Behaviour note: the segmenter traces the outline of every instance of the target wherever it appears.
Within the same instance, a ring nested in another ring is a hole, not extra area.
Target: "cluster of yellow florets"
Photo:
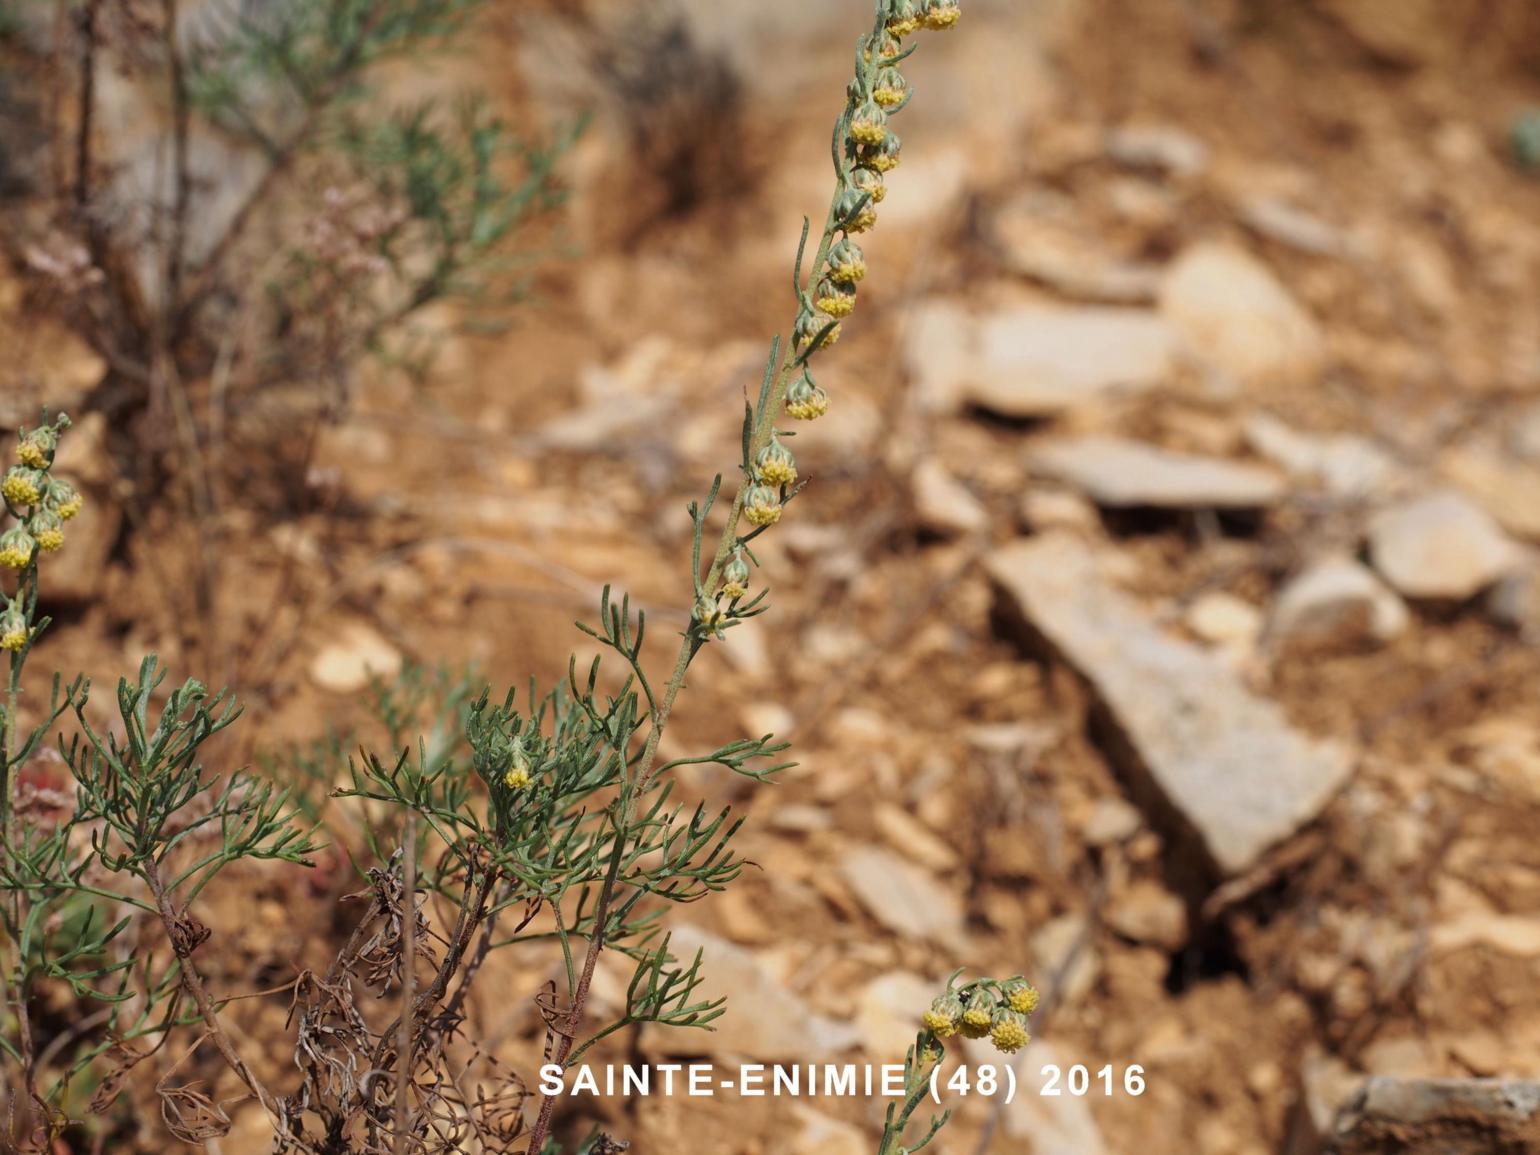
[[[71,422],[61,414],[54,424],[21,431],[16,448],[17,464],[12,465],[0,480],[0,496],[16,522],[0,536],[0,566],[21,571],[33,563],[39,553],[58,550],[64,543],[63,524],[78,514],[83,500],[71,484],[51,474],[59,435]],[[7,640],[15,638],[13,631],[4,635]],[[19,648],[20,643],[5,648]]]
[[[1034,987],[1017,978],[1005,983],[986,979],[970,983],[956,990],[951,989],[936,999],[922,1016],[922,1026],[937,1039],[946,1039],[958,1034],[970,1039],[988,1038],[996,1048],[1005,1053],[1013,1053],[1031,1041],[1026,1019],[1038,1007],[1039,995]]]
[[[8,604],[0,618],[0,651],[17,652],[24,648],[31,636],[31,630],[20,597]]]

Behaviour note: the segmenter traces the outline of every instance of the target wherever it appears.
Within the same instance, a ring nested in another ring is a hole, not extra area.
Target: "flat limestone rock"
[[[962,934],[963,911],[956,897],[924,870],[891,851],[876,846],[857,846],[846,852],[839,864],[840,874],[859,903],[879,922],[892,932],[907,938],[953,940]]]
[[[1172,451],[1125,439],[1103,436],[1088,436],[1051,442],[1030,455],[1029,462],[1035,473],[1076,486],[1101,506],[1114,508],[1207,509],[1256,509],[1271,506],[1283,497],[1287,489],[1283,479],[1270,470],[1257,466]]]
[[[1000,309],[976,318],[951,302],[937,301],[921,306],[905,340],[904,361],[922,406],[931,411],[950,411],[968,403],[1009,419],[1046,418],[1106,396],[1147,390],[1165,382],[1175,366],[1179,343],[1176,332],[1153,310],[1094,306],[1029,305]]]
[[[1317,817],[1348,779],[1352,768],[1345,751],[1295,731],[1276,706],[1251,694],[1222,661],[1201,648],[1175,639],[1158,628],[1142,607],[1102,578],[1089,547],[1072,537],[1053,535],[1009,545],[990,556],[987,567],[1002,596],[1004,615],[1030,639],[1046,643],[1089,682],[1114,736],[1111,744],[1136,802],[1186,843],[1209,873],[1227,877],[1244,872],[1272,847]]]
[[[1409,1079],[1378,1077],[1369,1079],[1358,1096],[1341,1112],[1329,1150],[1333,1155],[1386,1155],[1402,1152],[1436,1152],[1440,1155],[1489,1155],[1540,1149],[1540,1082],[1491,1079]]]
[[[1089,306],[1085,307],[1028,307],[993,314],[978,323],[975,369],[963,395],[974,404],[1005,417],[1023,419],[1051,416],[1109,393],[1144,391],[1162,383],[1171,372],[1179,342],[1172,328],[1153,311]]]

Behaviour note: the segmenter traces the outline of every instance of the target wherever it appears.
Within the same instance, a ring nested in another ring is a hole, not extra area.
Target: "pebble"
[[[957,898],[924,870],[889,850],[873,846],[858,846],[846,851],[839,864],[839,873],[856,899],[869,915],[891,932],[912,939],[955,940],[963,931],[963,911]]]
[[[1372,564],[1388,582],[1402,594],[1413,599],[1464,600],[1484,590],[1520,566],[1521,554],[1486,511],[1450,490],[1401,502],[1375,515],[1368,528]]]
[[[1170,269],[1160,292],[1160,311],[1180,333],[1193,357],[1218,375],[1246,387],[1297,385],[1312,381],[1325,366],[1326,344],[1319,326],[1267,267],[1245,250],[1225,243],[1203,242],[1182,254]]]
[[[1405,631],[1411,618],[1405,603],[1369,569],[1348,556],[1332,556],[1316,562],[1290,581],[1280,592],[1268,624],[1268,640],[1278,648],[1318,651],[1338,650],[1390,641]]]
[[[310,679],[322,689],[335,693],[348,694],[363,690],[373,678],[389,681],[399,675],[404,663],[403,655],[376,630],[362,622],[346,623],[336,630],[333,640],[316,654],[309,667]]]
[[[1096,435],[1050,442],[1029,455],[1029,466],[1039,474],[1076,486],[1100,505],[1111,508],[1210,509],[1257,509],[1274,505],[1286,492],[1282,478],[1268,469],[1218,458],[1180,453],[1121,438]]]
[[[1294,730],[1276,704],[1254,696],[1223,661],[1205,649],[1167,636],[1139,605],[1104,579],[1089,548],[1075,538],[1057,534],[1008,546],[989,557],[986,567],[999,593],[1003,620],[1014,625],[1026,645],[1045,643],[1086,679],[1118,736],[1112,747],[1135,800],[1157,822],[1174,810],[1183,818],[1171,833],[1223,877],[1245,872],[1268,850],[1317,817],[1350,777],[1352,766],[1344,751]]]

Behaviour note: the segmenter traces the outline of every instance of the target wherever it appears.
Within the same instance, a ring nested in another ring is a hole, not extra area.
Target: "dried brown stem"
[[[276,1123],[281,1118],[276,1100],[250,1070],[235,1048],[219,1019],[217,1011],[200,974],[191,957],[197,943],[187,933],[187,921],[176,909],[171,896],[161,878],[157,864],[152,855],[144,861],[145,877],[169,939],[178,958],[181,985],[197,1006],[217,1050],[235,1075],[243,1082]]]

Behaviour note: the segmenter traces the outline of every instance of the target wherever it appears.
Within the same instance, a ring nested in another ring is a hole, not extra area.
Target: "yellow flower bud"
[[[28,528],[43,552],[52,552],[57,550],[65,543],[61,517],[46,509],[42,509],[29,520]]]
[[[1040,995],[1036,988],[1027,983],[1011,988],[1007,995],[1008,1004],[1011,1010],[1022,1015],[1030,1015],[1036,1011],[1040,1001]]]
[[[1030,1041],[1030,1036],[1022,1016],[1007,1011],[996,1019],[989,1032],[991,1041],[998,1050],[1008,1054],[1016,1052]]]
[[[762,484],[754,484],[747,491],[743,507],[744,515],[751,524],[760,527],[772,525],[779,521],[783,511],[780,497],[776,490]]]
[[[841,240],[831,248],[828,258],[830,279],[840,284],[853,284],[863,279],[868,271],[862,248],[847,238]]]
[[[722,595],[734,600],[743,597],[748,591],[751,574],[740,548],[723,569]]]
[[[23,569],[30,564],[37,549],[37,543],[23,525],[16,525],[0,536],[0,566],[18,570]]]
[[[829,399],[827,393],[813,381],[805,370],[803,376],[793,383],[787,393],[786,410],[789,416],[799,420],[813,420],[825,414],[829,407]]]
[[[872,94],[875,102],[886,110],[892,110],[903,104],[908,92],[908,81],[898,68],[889,66],[885,68],[879,73],[874,85]]]
[[[866,101],[856,110],[849,123],[848,131],[849,139],[858,145],[880,146],[888,136],[887,115],[883,108],[873,101]]]
[[[777,435],[773,431],[770,443],[761,451],[756,460],[756,475],[762,483],[773,486],[786,486],[795,484],[798,476],[794,457],[780,442]]]
[[[926,28],[939,31],[949,30],[954,27],[960,18],[960,0],[921,0],[921,21]]]
[[[840,319],[848,316],[854,311],[856,303],[856,290],[854,285],[837,283],[830,277],[825,277],[819,283],[815,298],[815,304],[819,311],[833,318]]]
[[[900,37],[911,34],[919,28],[921,24],[919,5],[916,0],[894,0],[885,28],[896,37]]]
[[[18,464],[9,469],[0,485],[0,494],[14,506],[29,506],[38,504],[41,500],[43,490],[46,484],[46,476],[38,469]]]
[[[0,617],[0,650],[17,652],[24,648],[30,637],[30,633],[26,617],[22,611],[19,601],[11,603]]]
[[[975,1005],[964,1011],[961,1017],[960,1028],[964,1036],[971,1039],[983,1038],[990,1033],[993,1021],[990,1011],[980,1006]]]

